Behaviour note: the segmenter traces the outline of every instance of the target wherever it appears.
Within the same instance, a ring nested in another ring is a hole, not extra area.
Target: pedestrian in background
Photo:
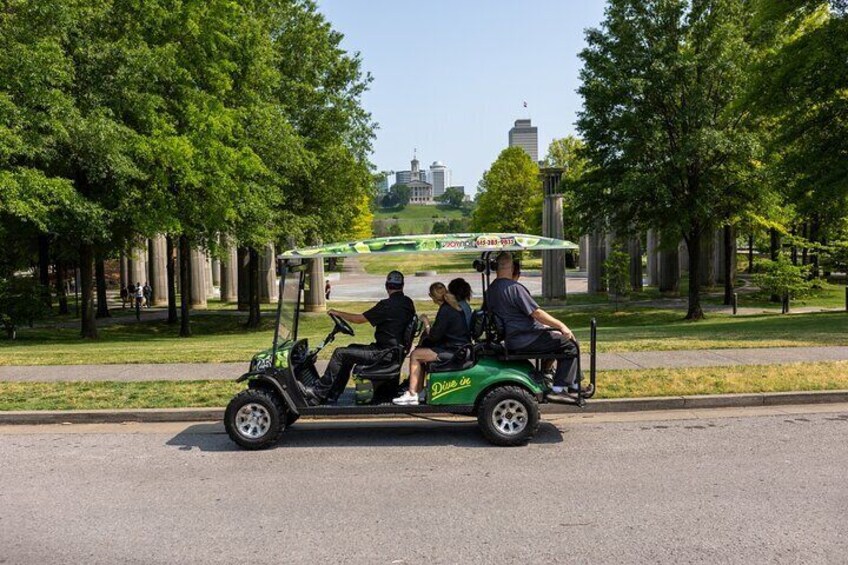
[[[328,300],[330,299],[331,291],[332,289],[329,280],[326,280],[324,291],[325,295],[325,299]]]
[[[152,287],[146,281],[143,287],[143,294],[145,306],[146,308],[150,308],[152,304]]]

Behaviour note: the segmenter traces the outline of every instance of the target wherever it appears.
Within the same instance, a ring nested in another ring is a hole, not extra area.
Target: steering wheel
[[[347,335],[354,336],[354,330],[347,321],[340,317],[332,313],[327,313],[333,321],[337,330],[342,333]]]

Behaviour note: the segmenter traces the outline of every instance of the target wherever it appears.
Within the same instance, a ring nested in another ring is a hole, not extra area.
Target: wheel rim
[[[235,417],[235,427],[241,436],[251,439],[258,439],[268,433],[271,425],[271,417],[267,408],[260,404],[256,403],[249,403],[240,408]]]
[[[492,423],[502,434],[510,436],[519,434],[526,428],[528,420],[528,413],[526,407],[520,402],[514,399],[505,399],[498,403],[495,407],[492,413]]]

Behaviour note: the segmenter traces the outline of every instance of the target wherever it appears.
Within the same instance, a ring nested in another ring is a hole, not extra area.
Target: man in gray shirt
[[[573,361],[577,351],[574,341],[574,335],[566,325],[541,309],[524,286],[513,280],[513,262],[512,253],[502,251],[497,258],[497,277],[490,285],[486,294],[486,308],[502,320],[505,331],[505,343],[508,350],[523,353],[550,353],[559,352],[570,354],[569,358],[557,361],[557,368],[554,377],[553,392],[558,394],[565,392],[577,392],[578,386],[577,364]],[[552,360],[546,360],[545,367],[547,373],[552,367]]]

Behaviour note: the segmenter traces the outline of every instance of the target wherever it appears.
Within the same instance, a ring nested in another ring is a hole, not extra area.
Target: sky
[[[542,160],[552,139],[576,132],[574,123],[581,104],[578,88],[580,63],[578,54],[585,44],[584,29],[600,25],[605,3],[601,0],[357,0],[318,0],[319,8],[336,30],[344,34],[343,48],[361,54],[364,69],[374,77],[370,90],[363,98],[363,104],[378,124],[372,159],[378,170],[408,170],[415,148],[423,169],[438,159],[452,170],[452,185],[463,185],[467,194],[474,195],[480,177],[508,144],[508,132],[516,119],[530,117],[539,134],[539,155]]]

